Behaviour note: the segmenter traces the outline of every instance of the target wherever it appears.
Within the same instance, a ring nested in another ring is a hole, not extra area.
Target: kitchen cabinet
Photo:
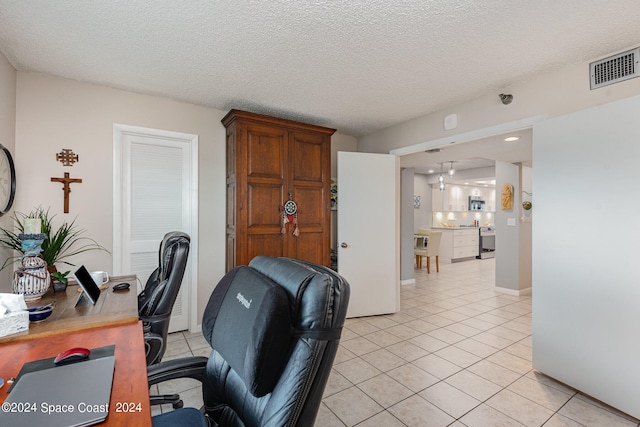
[[[467,212],[469,209],[469,196],[479,196],[485,198],[485,211],[491,212],[495,210],[495,203],[496,193],[494,188],[462,185],[451,184],[447,184],[444,191],[440,191],[437,184],[432,186],[432,207],[433,211],[448,212]]]
[[[226,129],[227,167],[227,188],[226,267],[227,271],[238,265],[247,265],[252,258],[258,255],[297,258],[326,266],[330,266],[330,186],[331,158],[330,145],[333,129],[236,110],[232,110],[221,120]],[[286,203],[291,199],[296,204]],[[283,225],[285,218],[290,222]],[[294,220],[298,225],[298,233],[295,226]]]
[[[445,261],[454,262],[475,258],[479,253],[479,232],[477,228],[463,229],[437,229],[443,232],[440,247],[440,259]]]

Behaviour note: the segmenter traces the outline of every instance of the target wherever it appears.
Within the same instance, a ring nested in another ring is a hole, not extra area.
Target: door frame
[[[123,143],[125,135],[138,135],[156,138],[164,138],[178,140],[188,143],[191,149],[190,166],[190,213],[188,233],[191,239],[190,248],[190,263],[191,287],[188,291],[189,331],[193,332],[198,330],[197,315],[198,275],[198,162],[198,145],[199,139],[198,135],[137,126],[114,123],[113,128],[113,248],[121,248],[123,243],[122,195],[123,191],[122,168]],[[113,256],[113,275],[128,274],[122,271],[122,256]]]

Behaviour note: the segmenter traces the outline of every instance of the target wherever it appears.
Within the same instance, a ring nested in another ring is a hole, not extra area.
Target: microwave
[[[485,208],[485,199],[479,196],[469,196],[469,210],[472,211],[483,211]]]

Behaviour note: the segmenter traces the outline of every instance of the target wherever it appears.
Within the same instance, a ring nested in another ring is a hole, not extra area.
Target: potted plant
[[[56,292],[61,291],[65,291],[68,284],[68,280],[67,275],[71,273],[70,271],[60,272],[57,271],[50,274],[53,282],[54,291]]]
[[[75,223],[76,219],[70,222],[64,221],[58,228],[54,228],[53,223],[54,215],[49,215],[49,209],[44,210],[41,206],[27,214],[16,212],[13,217],[14,223],[14,228],[10,230],[0,228],[0,245],[14,250],[22,255],[7,258],[0,269],[1,270],[22,257],[23,250],[18,235],[24,232],[24,220],[28,218],[41,218],[41,233],[48,235],[41,245],[42,251],[39,256],[44,259],[50,271],[56,272],[55,263],[75,265],[65,260],[71,257],[87,251],[96,250],[109,251],[91,238],[82,235],[87,231],[79,228]]]

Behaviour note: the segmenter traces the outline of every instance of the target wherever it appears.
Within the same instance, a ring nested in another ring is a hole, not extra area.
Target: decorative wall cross
[[[64,213],[69,213],[69,193],[71,192],[70,185],[72,183],[82,183],[82,179],[76,179],[78,178],[73,179],[69,177],[69,173],[64,173],[64,178],[59,178],[51,177],[51,182],[59,182],[63,183],[64,199]]]
[[[77,154],[73,153],[73,149],[62,149],[61,153],[56,153],[56,160],[61,162],[63,166],[73,166],[74,163],[79,161],[79,158]]]

